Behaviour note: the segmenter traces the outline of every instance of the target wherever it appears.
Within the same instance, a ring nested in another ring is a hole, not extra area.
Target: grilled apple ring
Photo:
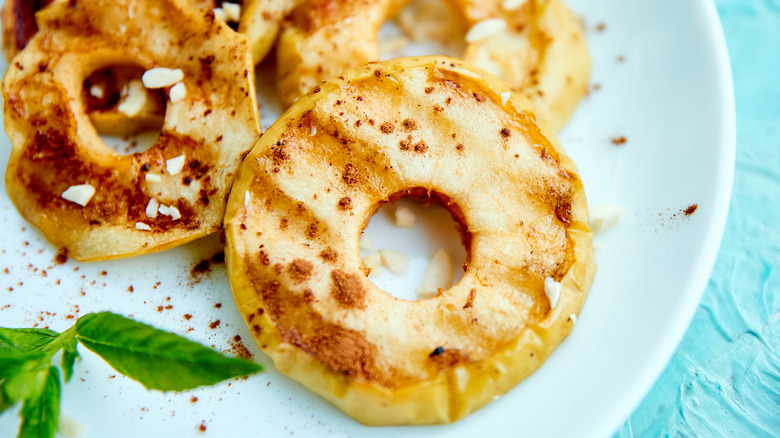
[[[143,70],[135,66],[110,66],[89,76],[84,83],[84,97],[87,103],[87,111],[93,124],[101,134],[120,136],[132,135],[144,130],[158,128],[162,123],[165,111],[165,96],[147,89],[146,104],[131,115],[119,109],[131,81],[140,79]],[[295,5],[298,0],[250,0],[241,14],[240,24],[231,21],[227,24],[250,37],[254,59],[258,62],[262,60],[270,50],[278,32],[279,25],[282,19]],[[34,14],[56,0],[6,0],[2,11],[3,33],[3,45],[7,62],[11,63],[16,54],[23,49],[38,29]],[[225,3],[232,3],[241,6],[242,0],[227,2],[223,0],[188,0],[193,7],[204,9],[214,9],[220,7]]]
[[[78,0],[76,8],[71,2],[56,2],[36,15],[41,29],[11,64],[2,82],[5,128],[13,145],[6,173],[6,189],[22,216],[39,228],[51,243],[78,260],[101,260],[166,249],[220,229],[227,195],[238,165],[259,137],[251,55],[246,37],[233,32],[210,11],[194,9],[182,0]],[[163,88],[170,97],[160,137],[150,150],[122,157],[104,146],[86,113],[81,87],[85,78],[107,65],[137,64],[147,70],[149,86]]]
[[[122,136],[132,135],[143,130],[160,128],[164,117],[166,96],[153,90],[147,90],[146,103],[131,114],[119,110],[122,101],[126,96],[129,84],[133,80],[140,80],[143,69],[137,66],[109,66],[85,78],[83,90],[87,111],[93,124],[100,134]],[[39,29],[34,14],[56,0],[6,0],[2,8],[3,46],[7,62],[10,64],[15,56],[23,49]],[[193,6],[204,6],[204,0],[190,0]],[[205,0],[212,3],[214,0]]]
[[[501,0],[447,0],[464,13],[466,24],[471,28],[466,37],[468,43],[463,59],[506,80],[514,91],[522,92],[542,110],[556,130],[560,130],[566,123],[587,91],[590,67],[590,60],[581,23],[571,10],[560,0],[528,0],[512,2]]]
[[[267,130],[242,165],[228,201],[225,223],[228,271],[237,304],[260,348],[272,358],[278,370],[303,384],[357,420],[368,425],[444,423],[460,419],[505,392],[538,368],[570,331],[596,272],[584,190],[575,166],[550,131],[537,125],[530,105],[521,94],[510,94],[505,83],[459,60],[443,57],[401,58],[364,66],[314,87]],[[360,233],[381,204],[406,196],[436,200],[448,209],[458,223],[468,256],[463,279],[431,300],[408,301],[391,297],[368,280],[357,249]]]
[[[324,80],[365,63],[379,59],[378,39],[377,32],[387,17],[391,16],[409,0],[376,0],[371,2],[363,0],[307,0],[293,11],[279,37],[277,44],[277,83],[280,101],[286,107],[314,86]]]
[[[590,61],[581,24],[561,0],[529,0],[514,2],[499,0],[445,0],[459,12],[470,31],[465,35],[468,43],[463,59],[498,76],[508,82],[514,91],[522,92],[542,110],[557,131],[563,127],[586,92],[590,66]],[[319,82],[348,69],[379,58],[375,35],[383,22],[407,2],[375,1],[369,6],[358,0],[310,0],[304,6],[295,10],[287,27],[282,33],[278,45],[278,83],[282,104],[288,105]]]

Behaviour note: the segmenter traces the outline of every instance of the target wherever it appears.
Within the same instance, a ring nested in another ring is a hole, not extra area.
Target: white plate
[[[615,0],[570,0],[570,6],[583,16],[594,61],[592,84],[600,84],[582,104],[560,138],[581,169],[591,206],[613,203],[629,211],[614,228],[596,237],[599,268],[593,287],[574,332],[537,373],[496,401],[456,424],[432,427],[364,428],[275,371],[266,358],[259,354],[234,307],[223,265],[212,265],[212,273],[193,278],[190,272],[194,265],[220,251],[218,239],[210,238],[163,253],[112,262],[84,264],[71,261],[57,266],[53,248],[19,216],[3,191],[0,195],[0,319],[2,326],[48,326],[59,331],[69,326],[77,314],[110,309],[229,352],[233,336],[240,335],[267,371],[248,378],[177,394],[145,391],[139,384],[122,377],[85,349],[72,381],[64,387],[62,412],[84,426],[84,437],[201,436],[200,425],[209,436],[396,436],[399,432],[411,436],[605,436],[613,432],[632,411],[661,372],[685,332],[708,280],[724,226],[733,173],[735,135],[733,94],[728,59],[715,7],[709,0],[627,2]],[[17,409],[0,416],[0,436],[14,436],[18,425]],[[5,135],[0,142],[0,167],[4,168],[11,148]],[[688,217],[681,211],[696,203],[697,211]],[[610,139],[626,136],[624,145],[615,146]],[[214,330],[209,323],[221,321]]]

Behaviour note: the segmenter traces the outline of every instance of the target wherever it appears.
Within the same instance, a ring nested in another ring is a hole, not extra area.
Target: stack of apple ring
[[[431,424],[456,421],[501,395],[537,369],[572,330],[596,270],[584,188],[576,167],[555,137],[584,94],[590,63],[580,24],[560,0],[445,0],[460,13],[469,30],[463,60],[442,56],[399,58],[377,63],[376,32],[383,21],[407,4],[409,0],[252,0],[232,2],[213,0],[8,0],[3,13],[4,46],[11,63],[2,82],[5,128],[12,144],[5,186],[16,207],[54,246],[79,260],[100,260],[159,251],[224,228],[228,272],[236,303],[257,343],[281,371],[366,425]],[[468,254],[462,280],[428,300],[410,301],[394,298],[369,281],[358,251],[358,240],[370,217],[384,204],[406,197],[435,201],[451,211]],[[254,66],[276,46],[279,96],[289,107],[261,137],[254,84]],[[132,133],[153,124],[163,124],[158,141],[146,151],[123,156],[107,149],[97,132]]]

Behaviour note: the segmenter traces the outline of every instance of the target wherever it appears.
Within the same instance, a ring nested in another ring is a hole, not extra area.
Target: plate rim
[[[637,373],[631,388],[623,393],[622,403],[617,403],[600,423],[601,427],[588,435],[593,437],[614,436],[630,418],[658,381],[675,354],[688,331],[706,290],[718,257],[725,230],[732,197],[736,160],[737,137],[736,105],[732,70],[724,31],[715,3],[710,0],[698,0],[698,8],[702,14],[706,40],[716,69],[711,72],[719,86],[712,92],[720,128],[718,151],[715,187],[712,192],[714,202],[709,220],[705,223],[706,237],[699,252],[700,256],[692,266],[692,273],[689,277],[674,312],[667,321],[662,340],[656,343],[653,354],[648,355],[648,361],[643,371]]]

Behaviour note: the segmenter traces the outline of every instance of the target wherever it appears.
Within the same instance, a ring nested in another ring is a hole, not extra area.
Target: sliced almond
[[[104,89],[102,86],[96,85],[92,85],[90,88],[90,95],[99,99],[103,98],[104,94]]]
[[[223,8],[214,8],[213,11],[215,18],[225,23],[227,22],[227,17]]]
[[[142,82],[137,79],[133,79],[123,87],[120,101],[117,107],[117,110],[129,117],[133,117],[139,113],[146,104],[148,96],[145,88]]]
[[[157,67],[146,71],[142,77],[143,85],[147,88],[151,89],[162,88],[174,85],[182,80],[184,76],[182,69],[172,69],[161,67]]]
[[[185,87],[184,83],[181,82],[174,84],[169,93],[170,102],[174,103],[180,101],[186,97],[187,93],[186,87]]]
[[[180,173],[183,169],[185,161],[185,156],[183,153],[182,155],[166,160],[166,169],[168,173],[172,175],[176,175]]]
[[[382,259],[382,264],[390,270],[393,274],[401,274],[407,269],[408,263],[408,258],[405,254],[392,250],[380,250],[379,253]]]
[[[162,214],[171,217],[172,220],[176,220],[180,218],[181,218],[181,216],[180,212],[175,206],[171,206],[161,205],[158,210],[160,214]]]
[[[241,14],[241,5],[236,3],[230,3],[226,2],[222,4],[222,8],[224,12],[225,16],[225,22],[239,22]]]
[[[157,200],[153,198],[151,198],[148,203],[145,212],[147,217],[152,218],[153,218],[157,217],[158,213],[159,204]]]
[[[500,95],[502,102],[502,106],[505,106],[509,100],[511,96],[511,93],[507,91],[508,92],[504,92]]]
[[[446,289],[453,285],[454,274],[454,270],[451,258],[447,251],[443,249],[439,249],[432,258],[422,282],[415,292],[424,297],[432,297],[437,295],[439,289]]]
[[[359,249],[365,251],[369,251],[373,249],[373,246],[372,241],[369,235],[365,233],[364,233],[360,235],[359,244]]]
[[[71,202],[84,206],[88,203],[95,193],[95,188],[89,184],[82,184],[68,187],[62,194],[62,198]]]
[[[506,21],[500,18],[491,18],[479,22],[473,25],[466,35],[465,39],[467,43],[472,43],[477,42],[504,31],[507,29],[507,25]]]
[[[606,231],[617,223],[622,217],[625,214],[626,210],[613,204],[604,204],[590,210],[590,219],[589,223],[592,231],[597,233]]]
[[[416,218],[415,214],[412,210],[407,207],[403,206],[399,206],[395,209],[394,216],[394,224],[399,227],[404,228],[413,228]]]
[[[378,267],[383,265],[382,259],[380,253],[376,253],[366,256],[361,259],[363,263],[364,267],[372,270]]]
[[[544,291],[548,298],[550,303],[550,308],[554,309],[558,304],[561,292],[561,284],[550,277],[546,277],[544,281]]]
[[[383,266],[378,266],[378,267],[371,269],[370,274],[369,272],[368,278],[373,279],[379,278],[389,273],[388,269]]]

